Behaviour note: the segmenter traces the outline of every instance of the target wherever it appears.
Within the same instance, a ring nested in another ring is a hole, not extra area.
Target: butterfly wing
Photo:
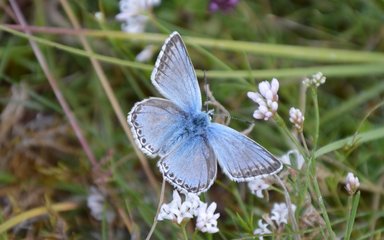
[[[169,100],[158,98],[149,98],[135,104],[128,116],[127,120],[137,144],[143,152],[152,157],[159,155],[162,156],[169,152],[174,145],[173,143],[177,140],[177,137],[181,135],[181,131],[182,127],[185,123],[185,113],[176,105]]]
[[[160,170],[163,174],[164,178],[174,186],[183,191],[197,193],[205,192],[213,183],[215,179],[217,170],[217,161],[213,151],[205,136],[197,135],[188,137],[168,154],[161,159],[158,163]]]
[[[238,181],[247,181],[254,180],[255,178],[278,173],[282,168],[283,164],[270,153],[260,145],[244,135],[226,126],[216,123],[211,123],[208,128],[208,139],[211,146],[223,171],[231,180]]]
[[[165,42],[158,57],[153,71],[151,77],[152,82],[154,85],[162,95],[173,102],[186,112],[193,112],[200,111],[202,106],[200,90],[194,69],[185,46],[181,37],[177,32],[173,32]]]

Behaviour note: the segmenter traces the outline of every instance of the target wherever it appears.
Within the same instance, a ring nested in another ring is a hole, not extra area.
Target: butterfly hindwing
[[[197,135],[184,138],[183,142],[178,147],[174,148],[171,152],[159,160],[158,165],[166,180],[179,189],[183,191],[196,193],[205,192],[213,183],[215,179],[217,170],[217,163],[215,155],[206,138],[202,136],[195,136]]]
[[[195,112],[200,111],[202,106],[200,90],[194,69],[185,46],[181,37],[177,32],[173,32],[165,42],[158,57],[153,71],[151,77],[152,82],[154,85],[162,95],[173,102],[186,112]]]
[[[176,105],[169,100],[158,98],[149,98],[135,104],[131,111],[128,115],[128,119],[127,119],[136,142],[142,151],[148,155],[153,157],[157,155],[163,155],[167,153],[172,146],[171,142],[175,139],[185,123],[185,113]]]
[[[211,123],[208,129],[208,140],[214,152],[221,167],[226,175],[231,179],[235,181],[249,181],[256,178],[277,173],[282,169],[282,163],[260,145],[244,135],[229,127],[216,123]]]

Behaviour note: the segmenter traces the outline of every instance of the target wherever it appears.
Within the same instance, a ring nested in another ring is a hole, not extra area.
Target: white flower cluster
[[[270,186],[270,184],[266,182],[263,178],[258,178],[256,179],[248,182],[248,187],[252,193],[253,194],[257,196],[259,198],[264,198],[263,191],[264,190],[268,189]]]
[[[263,221],[261,218],[258,222],[258,228],[254,230],[253,234],[256,235],[260,235],[269,234],[273,233],[268,229],[268,223],[263,223]],[[263,236],[259,236],[259,240],[263,240]]]
[[[326,77],[320,72],[319,72],[315,74],[310,78],[305,78],[302,82],[304,85],[308,87],[313,86],[318,87],[326,82]]]
[[[103,194],[96,188],[95,187],[91,187],[89,197],[88,195],[87,201],[87,205],[91,212],[91,214],[96,220],[101,221],[102,221],[104,217],[108,223],[111,223],[115,218],[115,212],[110,208],[108,208],[108,205]]]
[[[248,97],[259,105],[258,109],[254,111],[253,117],[256,119],[262,119],[267,121],[268,120],[272,117],[273,117],[276,112],[278,108],[278,94],[277,94],[279,87],[279,82],[277,79],[273,78],[271,82],[265,81],[261,82],[258,86],[259,88],[259,92],[248,92],[247,95]]]
[[[268,234],[272,233],[270,229],[268,229],[269,224],[274,229],[281,227],[288,223],[288,216],[289,210],[286,204],[287,203],[275,203],[271,211],[271,216],[266,217],[268,218],[267,223],[263,223],[263,220],[260,219],[258,222],[258,226],[259,227],[254,230],[254,235],[261,235]],[[297,207],[293,204],[292,203],[291,208],[292,212],[294,213]],[[259,240],[263,240],[263,236],[259,236]]]
[[[305,161],[304,162],[304,157],[301,155],[297,149],[296,149],[288,151],[286,154],[285,154],[280,157],[281,162],[287,165],[293,166],[295,168],[299,170],[301,169]],[[290,158],[293,154],[294,158]]]
[[[294,124],[295,127],[300,133],[303,129],[304,117],[300,109],[297,109],[293,107],[291,107],[289,111],[289,119],[292,124]]]
[[[146,24],[148,20],[148,18],[146,14],[151,8],[160,4],[162,0],[120,0],[119,4],[120,12],[116,17],[117,20],[122,22],[122,31],[130,33],[139,33],[143,32]]]
[[[190,219],[197,216],[196,225],[197,229],[203,232],[211,233],[215,233],[219,231],[217,227],[217,220],[221,214],[215,212],[217,206],[215,202],[211,203],[208,207],[207,203],[200,201],[199,197],[195,194],[190,193],[186,194],[185,200],[183,203],[178,192],[175,189],[173,192],[173,199],[170,203],[162,205],[159,213],[157,219],[159,222],[165,219],[173,221],[179,224],[185,219]]]
[[[360,183],[358,177],[355,177],[353,173],[349,172],[346,177],[345,184],[345,188],[350,195],[354,195],[360,186]]]
[[[288,213],[289,211],[287,206],[286,203],[275,203],[271,212],[271,219],[275,221],[275,222],[278,226],[282,224],[287,224],[288,222]],[[297,207],[293,204],[292,203],[291,208],[293,213],[295,212],[296,208]]]

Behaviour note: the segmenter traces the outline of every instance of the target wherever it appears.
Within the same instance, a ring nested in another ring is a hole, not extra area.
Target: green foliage
[[[281,233],[273,235],[282,239],[293,239],[297,233],[303,237],[318,239],[331,236],[331,231],[348,239],[382,239],[384,234],[383,210],[384,162],[383,96],[384,54],[383,27],[384,5],[379,1],[286,1],[282,0],[266,1],[241,0],[233,11],[212,13],[208,12],[208,1],[165,0],[149,14],[150,20],[145,33],[129,34],[122,32],[115,16],[119,11],[117,1],[69,1],[69,9],[85,31],[75,30],[61,1],[56,5],[40,0],[33,0],[24,5],[18,1],[29,25],[42,28],[33,29],[33,38],[16,26],[7,1],[2,1],[0,19],[0,108],[2,112],[0,122],[0,239],[44,238],[103,239],[143,239],[149,231],[156,213],[161,176],[156,166],[156,160],[148,160],[149,167],[157,182],[154,188],[117,115],[126,115],[135,102],[150,96],[159,96],[149,80],[156,54],[146,63],[138,63],[134,58],[147,44],[153,44],[158,50],[170,32],[179,31],[185,41],[203,90],[203,76],[205,72],[214,96],[233,116],[231,127],[241,131],[246,128],[256,107],[246,96],[247,91],[256,91],[260,81],[276,77],[280,80],[278,118],[276,122],[257,122],[250,136],[278,156],[293,148],[301,139],[292,140],[288,111],[291,105],[305,110],[304,134],[310,152],[300,146],[306,158],[307,168],[285,178],[292,202],[298,207],[295,214],[300,232],[295,232],[291,222]],[[269,191],[269,198],[260,199],[250,194],[245,184],[232,183],[220,172],[217,181],[204,196],[207,202],[215,201],[218,205],[220,233],[212,235],[195,232],[193,220],[186,225],[185,231],[192,239],[256,239],[252,234],[263,214],[269,213],[274,202],[283,202],[285,198],[279,184],[274,184],[278,191]],[[30,46],[28,40],[36,41],[58,86],[59,92],[67,102],[99,165],[99,170],[91,162],[71,125],[66,112],[60,104]],[[113,223],[93,219],[85,203],[90,187],[95,185],[101,189],[117,216]],[[183,235],[181,228],[169,221],[158,223],[152,239],[180,239]],[[328,78],[314,93],[310,88],[304,93],[301,83],[302,79],[320,71]],[[309,195],[317,214],[321,215],[325,225],[306,225],[301,217],[307,208]],[[361,181],[360,191],[354,196],[348,196],[344,188],[344,180],[347,172],[353,172]],[[101,68],[122,111],[114,106],[104,84],[99,81]],[[93,51],[86,51],[78,38],[85,35]],[[106,18],[102,21],[95,20],[94,12],[102,12]],[[101,63],[99,69],[90,63],[93,58]],[[166,203],[171,195],[171,188],[166,188]]]

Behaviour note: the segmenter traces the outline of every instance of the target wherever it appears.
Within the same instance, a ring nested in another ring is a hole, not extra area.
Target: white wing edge
[[[152,83],[160,93],[164,96],[167,95],[161,89],[161,88],[157,83],[155,80],[156,75],[158,71],[159,65],[161,64],[161,60],[167,46],[169,41],[176,35],[178,35],[181,37],[179,33],[176,31],[174,31],[165,41],[163,44],[159,54],[156,60],[156,62],[150,78]]]
[[[171,180],[166,177],[165,178],[163,166],[161,166],[161,161],[160,159],[157,163],[157,165],[164,179],[171,185],[180,192],[184,193],[185,194],[189,193],[193,193],[198,195],[207,191],[212,186],[216,179],[217,175],[217,165],[216,163],[216,168],[215,175],[206,187],[200,191],[196,192],[190,192],[187,190],[183,188],[179,185],[178,185]]]
[[[130,128],[132,135],[137,147],[146,155],[152,158],[154,158],[159,155],[152,153],[146,149],[140,146],[142,145],[139,140],[139,138],[135,131],[134,132],[135,127],[132,122],[132,113],[134,112],[138,105],[150,100],[156,99],[161,100],[163,100],[163,98],[151,97],[135,103],[130,112],[128,113],[127,118],[127,122]]]

